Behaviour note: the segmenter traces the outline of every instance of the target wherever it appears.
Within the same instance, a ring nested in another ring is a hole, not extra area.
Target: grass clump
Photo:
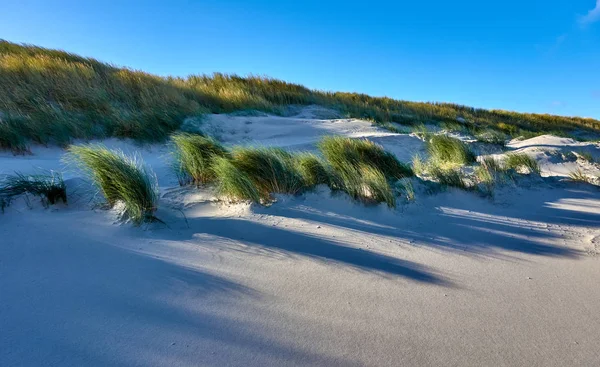
[[[68,160],[77,164],[87,173],[92,181],[103,194],[109,206],[113,207],[121,201],[124,205],[123,215],[130,219],[137,225],[146,222],[161,221],[153,215],[157,208],[157,193],[158,189],[156,179],[153,174],[145,168],[139,159],[130,157],[119,151],[110,150],[101,145],[84,145],[80,146],[70,146]]]
[[[256,187],[263,198],[268,198],[271,193],[278,193],[295,194],[301,191],[304,187],[304,181],[302,176],[295,168],[293,155],[280,148],[235,148],[232,153],[232,163],[241,171],[246,174]]]
[[[471,163],[475,161],[475,155],[472,153],[467,144],[458,139],[444,135],[433,135],[427,142],[427,150],[432,161],[435,161],[439,165],[463,165]]]
[[[523,153],[511,153],[507,155],[504,161],[504,167],[509,170],[521,171],[526,170],[530,173],[540,174],[540,168],[538,162],[534,159],[527,155]]]
[[[61,175],[55,172],[48,174],[27,175],[17,172],[13,175],[8,175],[0,181],[0,206],[3,210],[16,197],[26,194],[30,194],[41,198],[44,206],[52,205],[60,201],[67,204],[67,198],[66,187]]]
[[[397,182],[397,189],[400,193],[400,194],[404,195],[407,201],[411,202],[415,200],[415,194],[414,187],[410,178],[403,178]]]
[[[192,183],[196,185],[205,184],[214,181],[215,177],[212,167],[212,161],[214,156],[224,157],[228,156],[227,150],[214,139],[195,134],[183,133],[179,133],[172,136],[171,139],[175,147],[176,169],[178,176],[180,185]]]
[[[305,186],[310,187],[322,184],[331,185],[331,174],[326,164],[322,159],[311,153],[301,153],[294,156],[293,159],[294,166],[296,170],[302,178]]]
[[[458,168],[449,168],[445,167],[433,166],[430,171],[430,172],[434,179],[438,181],[441,185],[459,188],[465,190],[470,188],[466,180],[464,173]]]
[[[475,137],[479,142],[496,145],[504,147],[507,141],[507,136],[503,132],[495,130],[487,129],[476,134]]]
[[[480,165],[475,168],[474,172],[478,182],[482,183],[488,186],[494,186],[498,181],[502,179],[506,170],[501,165],[497,160],[492,157],[486,157],[481,160]]]
[[[389,182],[382,171],[375,167],[364,164],[357,166],[347,164],[343,166],[338,165],[335,171],[335,175],[333,187],[343,191],[353,198],[367,204],[384,202],[390,207],[395,207],[396,203],[396,199]]]
[[[226,158],[218,156],[215,156],[212,163],[212,169],[216,176],[217,188],[217,192],[221,195],[236,200],[248,200],[259,203],[261,198],[259,192],[254,183],[248,176],[248,175],[234,165],[231,161]]]
[[[356,170],[362,165],[374,167],[383,173],[387,179],[400,179],[404,177],[408,177],[414,174],[411,168],[407,165],[401,162],[391,153],[384,150],[380,145],[365,139],[355,139],[333,136],[323,138],[318,145],[321,152],[327,161],[336,172],[346,170],[350,165]]]

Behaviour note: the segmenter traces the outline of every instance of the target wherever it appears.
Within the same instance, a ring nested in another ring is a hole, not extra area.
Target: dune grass
[[[446,165],[448,166],[469,164],[475,161],[475,156],[471,151],[467,144],[458,139],[444,135],[432,135],[428,141],[427,139],[426,147],[432,161],[436,162],[437,167]]]
[[[538,162],[534,159],[527,155],[523,153],[511,153],[507,154],[506,158],[503,163],[505,168],[510,170],[521,171],[526,170],[530,173],[539,174],[540,172],[540,168]]]
[[[175,147],[175,158],[176,170],[180,185],[192,183],[198,185],[205,184],[214,181],[215,175],[212,169],[212,162],[213,156],[225,157],[229,154],[225,148],[214,139],[195,134],[183,133],[179,133],[171,136],[171,140]]]
[[[127,137],[142,141],[163,141],[178,128],[186,117],[207,113],[227,113],[242,110],[250,110],[280,114],[288,113],[288,106],[316,104],[338,110],[343,116],[368,119],[384,126],[392,122],[408,125],[451,123],[460,120],[462,125],[493,129],[514,136],[553,131],[571,132],[580,129],[597,132],[600,128],[600,121],[592,119],[533,114],[524,114],[505,111],[477,109],[453,104],[409,102],[354,93],[328,92],[312,90],[300,85],[265,77],[228,75],[217,73],[210,75],[195,75],[185,78],[161,77],[138,71],[119,67],[63,51],[13,43],[0,40],[0,148],[21,152],[25,151],[30,143],[68,145],[73,138]]]
[[[504,147],[508,139],[506,134],[502,132],[496,130],[486,129],[475,134],[475,138],[480,142],[496,145]]]
[[[238,169],[246,174],[254,184],[263,198],[267,198],[273,193],[296,194],[303,190],[304,186],[303,176],[295,169],[293,155],[280,148],[251,148],[237,147],[232,152],[232,162]]]
[[[77,164],[83,171],[87,173],[91,180],[103,194],[109,206],[113,207],[121,201],[124,205],[123,217],[128,218],[137,225],[146,222],[160,221],[154,214],[157,208],[158,194],[158,188],[154,174],[145,168],[141,160],[136,157],[129,157],[120,151],[110,150],[103,145],[90,145],[70,146],[67,161]]]
[[[331,185],[332,181],[332,174],[325,161],[314,154],[305,152],[296,154],[293,157],[293,163],[295,168],[302,178],[305,186],[310,187],[322,184]]]
[[[30,194],[41,198],[44,206],[52,205],[60,201],[67,204],[67,198],[66,187],[61,174],[52,171],[48,174],[43,174],[27,175],[17,172],[12,175],[9,175],[0,180],[0,200],[2,209],[9,205],[12,200],[17,197],[26,194]]]
[[[334,136],[322,138],[318,145],[319,149],[325,158],[335,171],[339,171],[347,168],[348,164],[356,169],[363,165],[374,167],[381,171],[387,179],[400,179],[404,177],[409,177],[413,175],[412,169],[408,165],[401,162],[390,152],[386,151],[383,147],[373,142],[366,139],[356,139]]]
[[[499,181],[503,181],[506,175],[506,170],[501,164],[501,163],[492,157],[486,157],[481,160],[480,165],[475,168],[474,173],[476,178],[478,182],[484,184],[490,188],[494,187]]]
[[[213,156],[212,165],[212,169],[215,174],[217,185],[217,192],[222,196],[235,200],[248,200],[259,203],[261,200],[260,194],[253,181],[248,176],[248,175],[238,168],[227,158],[219,156]]]

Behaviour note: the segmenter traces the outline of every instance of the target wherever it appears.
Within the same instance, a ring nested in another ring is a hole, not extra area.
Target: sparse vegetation
[[[9,175],[0,180],[0,206],[2,210],[9,205],[12,200],[17,197],[26,194],[30,194],[41,198],[44,206],[55,204],[60,201],[67,204],[67,198],[66,187],[61,174],[52,171],[48,174],[43,174],[27,175],[17,172],[13,175]]]
[[[540,174],[540,168],[538,162],[534,159],[527,155],[523,153],[511,153],[507,155],[504,161],[504,169],[511,169],[517,171],[521,171],[526,170],[530,173]]]
[[[563,135],[577,129],[597,132],[600,128],[600,121],[594,119],[533,114],[524,114],[505,111],[479,109],[447,103],[427,103],[400,101],[389,98],[377,98],[355,93],[325,92],[311,90],[299,85],[265,77],[243,77],[220,74],[192,76],[185,78],[161,77],[108,64],[62,51],[0,41],[0,148],[23,152],[30,143],[67,145],[73,138],[127,137],[142,141],[162,141],[180,126],[184,118],[208,112],[223,113],[245,110],[289,114],[289,105],[318,104],[338,110],[345,116],[368,119],[381,124],[396,122],[403,124],[438,123],[464,121],[464,126],[493,129],[512,136],[526,136],[540,132],[557,131]]]
[[[123,216],[130,219],[138,225],[144,222],[160,221],[154,215],[157,208],[157,193],[158,189],[155,176],[144,167],[140,159],[126,156],[123,152],[110,150],[101,145],[83,145],[79,146],[70,146],[67,160],[76,164],[84,171],[103,194],[109,206],[113,207],[121,201],[124,205]]]
[[[492,157],[486,157],[481,160],[480,165],[476,167],[474,172],[478,182],[485,184],[489,188],[494,187],[499,180],[502,180],[505,174],[505,170],[497,160]]]
[[[443,135],[433,135],[427,142],[427,150],[432,161],[436,162],[436,166],[442,167],[447,166],[463,165],[471,163],[475,161],[475,156],[470,150],[467,144],[458,139]]]
[[[466,178],[463,172],[459,168],[453,167],[449,168],[445,167],[433,166],[430,172],[433,177],[442,185],[459,188],[465,190],[469,188]]]
[[[479,141],[484,143],[497,145],[502,146],[506,146],[507,137],[504,133],[499,131],[488,129],[475,134],[475,138]]]
[[[197,185],[204,184],[214,181],[215,175],[212,169],[212,160],[213,156],[226,157],[228,153],[225,148],[216,141],[214,139],[195,134],[183,133],[179,133],[172,136],[171,139],[175,147],[175,158],[176,170],[180,185],[192,183]]]
[[[579,151],[581,152],[577,152],[577,155],[584,160],[590,163],[595,163],[596,161],[591,153],[589,152]]]
[[[576,182],[580,182],[594,184],[594,178],[586,174],[579,168],[578,169],[573,171],[569,173],[569,179]]]

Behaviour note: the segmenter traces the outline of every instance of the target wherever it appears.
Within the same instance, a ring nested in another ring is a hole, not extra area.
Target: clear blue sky
[[[419,101],[445,101],[480,107],[600,118],[600,0],[551,0],[379,1],[271,1],[267,0],[211,1],[104,1],[0,0],[0,38],[66,50],[114,63],[163,75],[181,75],[218,72],[267,75],[319,89],[364,92],[372,95]]]

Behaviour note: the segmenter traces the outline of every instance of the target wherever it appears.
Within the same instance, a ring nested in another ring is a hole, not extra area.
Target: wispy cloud
[[[580,17],[579,22],[580,26],[586,26],[600,20],[600,0],[596,0],[596,6],[591,10],[584,16]]]

